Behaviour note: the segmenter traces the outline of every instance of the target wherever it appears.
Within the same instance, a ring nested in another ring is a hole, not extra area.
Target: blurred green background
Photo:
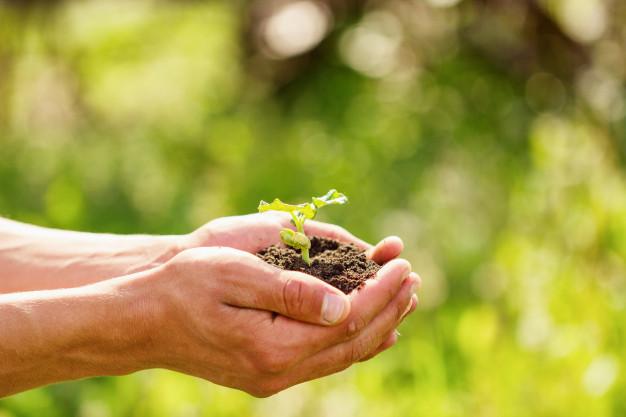
[[[184,233],[214,217],[253,212],[259,200],[279,197],[295,202],[337,187],[351,198],[351,205],[323,212],[323,220],[336,222],[372,242],[388,234],[399,234],[407,244],[406,256],[424,279],[420,310],[402,325],[399,345],[380,357],[335,376],[296,387],[263,401],[180,374],[156,370],[119,378],[101,378],[56,385],[0,400],[0,417],[37,416],[259,416],[371,417],[422,416],[626,416],[626,175],[626,3],[616,0],[327,0],[182,1],[98,0],[52,2],[0,0],[0,215],[53,227],[120,233]]]

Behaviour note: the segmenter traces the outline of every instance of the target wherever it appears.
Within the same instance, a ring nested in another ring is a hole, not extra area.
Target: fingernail
[[[394,332],[397,337],[401,336],[401,334],[398,330],[394,330]]]
[[[324,297],[322,307],[322,317],[325,322],[329,324],[333,324],[340,320],[344,315],[347,308],[347,301],[345,297],[340,296],[331,293],[327,293]]]

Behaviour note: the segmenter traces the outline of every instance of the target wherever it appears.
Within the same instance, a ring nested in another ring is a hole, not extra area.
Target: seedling
[[[311,246],[310,240],[304,232],[304,224],[307,219],[315,219],[319,208],[328,205],[340,205],[348,203],[348,198],[343,194],[334,189],[332,189],[322,197],[313,197],[311,202],[294,205],[285,203],[276,197],[270,204],[262,200],[258,207],[258,212],[273,211],[282,211],[290,213],[292,218],[291,221],[296,228],[296,231],[288,228],[283,228],[280,232],[281,240],[287,245],[297,250],[300,250],[302,258],[307,265],[311,265],[311,261],[309,255],[309,250]]]

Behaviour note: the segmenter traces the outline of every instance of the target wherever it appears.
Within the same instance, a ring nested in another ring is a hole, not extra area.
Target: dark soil
[[[302,259],[298,251],[290,247],[271,246],[258,252],[257,256],[269,263],[283,269],[303,272],[312,275],[325,281],[347,294],[353,290],[361,287],[367,279],[372,278],[380,268],[378,264],[366,258],[365,252],[352,244],[344,244],[335,240],[319,237],[312,237],[311,241],[310,256],[312,263],[309,267]]]

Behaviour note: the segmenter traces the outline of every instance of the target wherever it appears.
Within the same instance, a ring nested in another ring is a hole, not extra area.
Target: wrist
[[[59,355],[64,368],[76,369],[78,373],[71,379],[96,376],[112,376],[129,374],[149,367],[146,354],[149,337],[146,326],[148,303],[135,291],[129,291],[117,283],[107,281],[106,285],[96,284],[74,290],[82,293],[71,308],[70,314],[75,314],[79,310],[89,313],[81,313],[82,319],[68,325],[68,339]]]
[[[126,335],[118,349],[122,349],[127,359],[132,359],[124,365],[127,373],[153,368],[167,368],[170,360],[169,346],[176,343],[175,328],[169,328],[167,324],[176,321],[175,317],[179,312],[172,295],[176,293],[176,284],[170,268],[171,263],[165,262],[156,268],[131,275],[106,281],[96,285],[105,287],[104,293],[115,294],[117,299],[116,308],[121,317],[113,325],[118,329],[113,332]]]
[[[67,303],[64,312],[67,324],[66,343],[59,355],[65,368],[80,370],[74,378],[124,375],[158,366],[152,359],[154,347],[154,335],[159,329],[153,325],[157,322],[159,308],[157,291],[145,283],[151,279],[152,272],[143,272],[68,290],[68,296],[72,301]],[[72,316],[79,316],[80,320],[72,320]],[[59,326],[58,320],[54,325]]]
[[[144,261],[138,263],[133,270],[127,271],[130,273],[145,271],[163,265],[178,254],[189,247],[188,235],[169,235],[165,236],[149,236],[147,241],[143,242],[139,242],[135,250],[141,254],[140,258]]]
[[[83,276],[91,276],[92,282],[139,273],[161,266],[179,253],[184,249],[183,240],[184,236],[172,235],[98,235],[99,239],[92,245],[87,244],[84,251],[75,250],[77,259],[72,270],[65,272],[80,274],[81,280]],[[82,286],[91,282],[81,282]]]
[[[98,296],[111,299],[110,305],[102,309],[111,312],[107,320],[106,331],[102,332],[97,339],[95,344],[108,353],[103,364],[107,375],[123,375],[138,371],[163,366],[158,356],[161,349],[158,337],[163,332],[164,302],[165,298],[159,287],[155,282],[156,275],[160,274],[162,268],[158,267],[151,270],[99,283],[93,286]]]
[[[216,234],[213,224],[213,220],[200,228],[188,234],[178,236],[175,244],[180,253],[182,251],[199,247],[206,247],[219,246],[219,242],[215,240]]]

